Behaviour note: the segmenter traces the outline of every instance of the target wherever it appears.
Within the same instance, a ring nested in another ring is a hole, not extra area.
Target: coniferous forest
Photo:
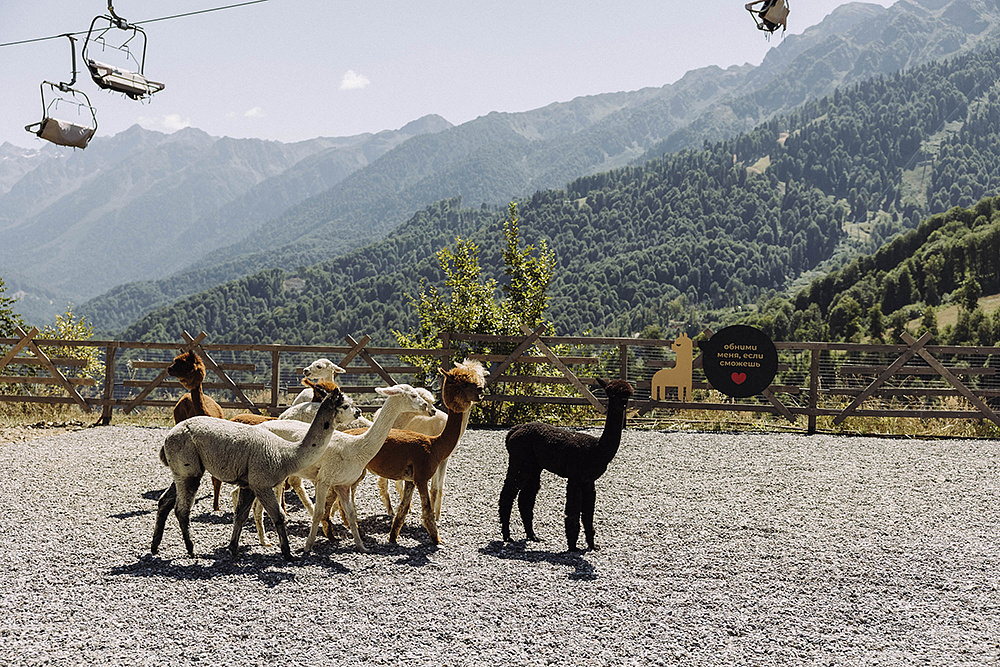
[[[778,339],[848,338],[880,334],[930,307],[974,293],[997,291],[997,207],[991,197],[1000,192],[1000,52],[985,50],[855,84],[727,140],[655,157],[624,168],[579,178],[561,190],[542,190],[519,202],[523,241],[536,244],[544,239],[557,257],[549,314],[559,334],[631,335],[646,330],[695,332],[715,322],[758,321]],[[504,208],[470,207],[453,198],[427,207],[378,243],[330,261],[307,267],[270,270],[222,285],[152,313],[119,334],[126,339],[173,340],[181,328],[206,330],[215,340],[236,342],[337,343],[347,334],[368,334],[386,343],[394,331],[414,328],[417,316],[410,302],[424,282],[442,284],[435,253],[459,237],[477,243],[484,274],[501,281]],[[136,296],[124,290],[108,298],[124,302]]]

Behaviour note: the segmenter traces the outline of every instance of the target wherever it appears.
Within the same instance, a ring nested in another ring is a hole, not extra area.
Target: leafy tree
[[[552,323],[543,319],[548,300],[547,289],[553,275],[556,259],[545,243],[541,244],[536,256],[534,246],[520,247],[517,207],[511,203],[504,227],[505,245],[503,251],[504,271],[509,281],[501,288],[506,297],[498,300],[497,281],[483,278],[479,258],[479,247],[472,241],[456,238],[454,248],[446,247],[437,253],[438,264],[445,277],[445,291],[439,291],[434,285],[424,285],[418,296],[409,298],[418,313],[419,327],[413,332],[394,331],[399,346],[409,348],[441,348],[441,332],[521,336],[521,324],[534,328],[545,323],[548,334],[553,331]],[[496,343],[490,345],[473,341],[454,341],[451,346],[454,350],[453,361],[470,355],[510,354],[517,345]],[[514,412],[525,412],[532,408],[521,404],[513,404],[504,411],[499,404],[478,406],[488,422],[497,423],[512,417]],[[425,383],[435,376],[437,363],[420,357],[407,357],[407,361],[423,369]],[[531,393],[532,387],[522,387],[522,393]]]
[[[14,305],[18,299],[5,296],[6,288],[4,281],[0,278],[0,334],[4,337],[10,337],[14,336],[14,331],[17,326],[23,327],[24,323],[20,314],[16,313],[14,309]]]
[[[67,374],[75,376],[100,380],[104,376],[105,365],[101,357],[99,349],[95,347],[77,346],[46,346],[42,348],[46,355],[52,356],[85,360],[86,364],[80,367],[75,367]],[[68,304],[66,314],[56,316],[54,325],[47,325],[41,330],[40,338],[51,339],[66,341],[86,341],[94,337],[94,327],[83,317],[74,315],[72,304]]]

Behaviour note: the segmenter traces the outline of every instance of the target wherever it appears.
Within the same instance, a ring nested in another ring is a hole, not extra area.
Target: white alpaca
[[[410,413],[398,417],[393,427],[395,429],[412,431],[434,437],[439,436],[444,430],[447,420],[447,413],[435,409],[434,415],[429,416]],[[440,516],[448,457],[444,457],[430,481],[429,490],[436,521],[440,521]],[[394,514],[388,488],[388,479],[379,476],[377,481],[381,499],[388,515]],[[463,436],[472,412],[465,412],[463,416],[459,438]],[[425,388],[417,388],[429,403],[434,404],[433,394]],[[396,494],[402,497],[404,485],[403,480],[396,480]],[[340,430],[351,430],[346,427]],[[379,412],[375,412],[376,419]]]
[[[157,553],[169,512],[174,508],[188,553],[193,557],[194,549],[189,530],[190,513],[198,486],[205,471],[227,483],[239,485],[240,490],[229,549],[233,558],[237,555],[240,532],[249,514],[254,497],[258,498],[274,523],[279,536],[281,551],[286,560],[293,560],[289,545],[284,518],[273,492],[273,487],[298,468],[311,465],[320,459],[332,436],[337,433],[335,425],[353,418],[356,410],[350,398],[336,388],[326,395],[313,422],[298,443],[291,443],[277,435],[259,427],[211,417],[199,416],[185,420],[170,430],[160,451],[161,461],[171,469],[174,481],[159,499],[155,529],[150,552]]]
[[[287,440],[296,442],[301,440],[314,418],[319,406],[314,396],[309,402],[294,404],[280,414],[276,421],[283,421],[283,424],[270,423],[267,429]],[[295,475],[291,475],[274,487],[275,494],[284,509],[284,493],[287,488],[291,488],[300,500],[307,513],[312,514],[313,505],[302,484],[302,477]],[[272,545],[267,539],[263,524],[263,506],[256,499],[253,505],[253,514],[259,542],[263,547]],[[356,428],[368,428],[374,423],[362,416],[358,410],[354,419],[337,425],[337,430],[344,431]],[[233,503],[236,504],[236,491],[233,491]],[[433,403],[433,396],[429,402]]]
[[[311,527],[305,546],[305,552],[311,550],[316,538],[319,525],[325,514],[327,496],[332,488],[353,535],[357,548],[361,551],[367,551],[360,537],[352,495],[352,487],[361,478],[368,463],[380,450],[398,416],[407,412],[415,412],[430,415],[434,413],[433,405],[429,403],[409,385],[402,384],[375,390],[387,400],[372,425],[364,434],[354,435],[337,431],[333,434],[326,450],[318,460],[296,472],[297,476],[312,480],[315,486],[316,496]],[[259,425],[258,428],[273,429],[284,436],[296,437],[294,430],[302,430],[299,426],[289,428],[276,420]]]
[[[345,373],[345,369],[342,368],[328,359],[321,358],[314,361],[303,370],[304,379],[308,379],[317,381],[322,380],[334,382],[336,376]],[[293,401],[292,405],[311,402],[313,398],[312,388],[306,387],[296,397]]]

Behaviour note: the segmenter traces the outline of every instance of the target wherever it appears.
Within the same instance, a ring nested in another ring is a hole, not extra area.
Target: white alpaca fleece
[[[303,370],[303,377],[316,381],[325,380],[333,382],[336,376],[347,372],[342,368],[327,358],[321,358],[314,361]],[[296,405],[303,402],[307,403],[313,401],[313,393],[312,389],[307,387],[300,392],[294,400],[292,405]]]

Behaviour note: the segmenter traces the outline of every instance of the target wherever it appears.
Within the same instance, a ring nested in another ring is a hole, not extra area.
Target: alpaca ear
[[[600,378],[596,378],[596,380],[598,384],[601,388],[606,388],[609,384],[604,380]]]
[[[333,364],[333,373],[334,375],[347,373],[346,372],[346,370],[338,365],[337,364]]]
[[[400,393],[401,391],[398,387],[394,386],[387,387],[376,387],[375,392],[381,396],[386,397],[392,396]]]

